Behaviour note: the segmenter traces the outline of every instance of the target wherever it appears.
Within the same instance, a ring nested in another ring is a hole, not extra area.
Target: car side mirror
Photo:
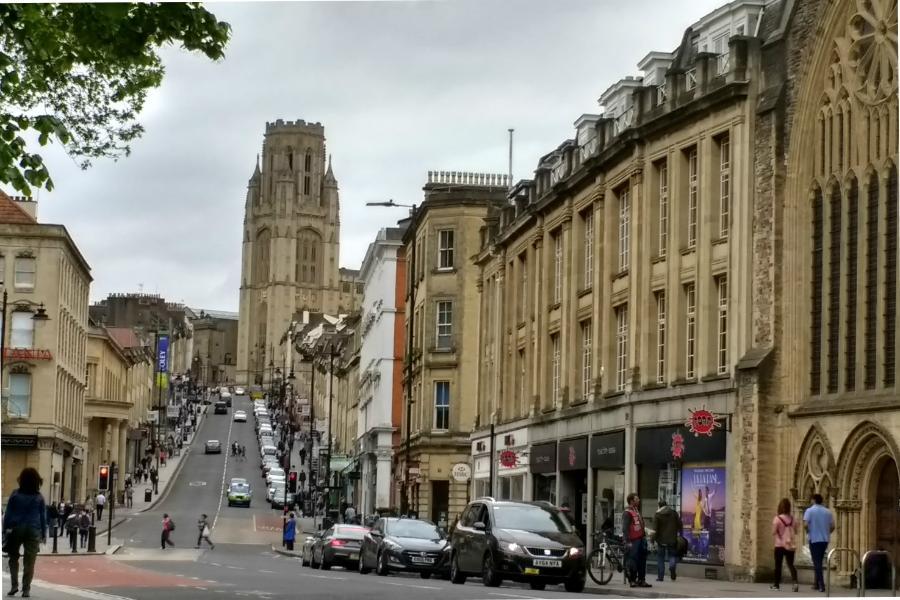
[[[486,531],[487,528],[485,523],[484,522],[478,521],[479,522],[475,522],[473,526],[475,530],[480,531]]]

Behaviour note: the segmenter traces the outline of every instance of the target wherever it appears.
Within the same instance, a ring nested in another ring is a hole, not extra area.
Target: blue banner
[[[164,373],[168,371],[168,357],[169,339],[167,335],[160,335],[158,339],[157,371],[159,373]]]

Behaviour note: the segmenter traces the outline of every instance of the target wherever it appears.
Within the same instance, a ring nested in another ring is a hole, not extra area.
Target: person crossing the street
[[[175,527],[174,521],[171,520],[168,513],[164,513],[162,521],[161,542],[162,549],[165,550],[168,545],[175,546],[171,539],[171,532],[174,531]]]
[[[106,502],[106,498],[103,492],[101,490],[97,495],[95,501],[96,505],[97,517],[98,521],[101,521],[103,516],[103,512]]]
[[[36,469],[29,467],[23,469],[18,478],[19,487],[10,495],[3,517],[3,550],[9,554],[8,564],[11,582],[7,595],[12,596],[19,592],[19,558],[23,555],[22,597],[29,597],[36,559],[40,543],[46,542],[47,530],[47,513],[44,499],[39,490],[42,484],[42,479]]]
[[[198,525],[199,533],[196,546],[198,550],[201,546],[201,542],[205,540],[210,547],[210,549],[214,549],[215,546],[210,537],[211,533],[208,521],[208,515],[203,513],[198,521]]]

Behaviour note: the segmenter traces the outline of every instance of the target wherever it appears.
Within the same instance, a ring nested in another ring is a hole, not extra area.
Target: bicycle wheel
[[[612,579],[615,568],[611,563],[608,556],[598,549],[591,552],[589,557],[588,572],[591,578],[599,585],[606,585]]]

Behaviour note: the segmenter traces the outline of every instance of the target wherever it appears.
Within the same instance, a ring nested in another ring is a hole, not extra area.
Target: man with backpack
[[[68,536],[72,553],[77,553],[79,526],[79,519],[78,514],[71,510],[66,518],[65,525],[65,530]]]
[[[161,544],[163,550],[165,550],[168,545],[174,546],[174,544],[171,540],[171,532],[175,530],[175,525],[173,520],[169,517],[168,513],[164,513],[162,521]]]

